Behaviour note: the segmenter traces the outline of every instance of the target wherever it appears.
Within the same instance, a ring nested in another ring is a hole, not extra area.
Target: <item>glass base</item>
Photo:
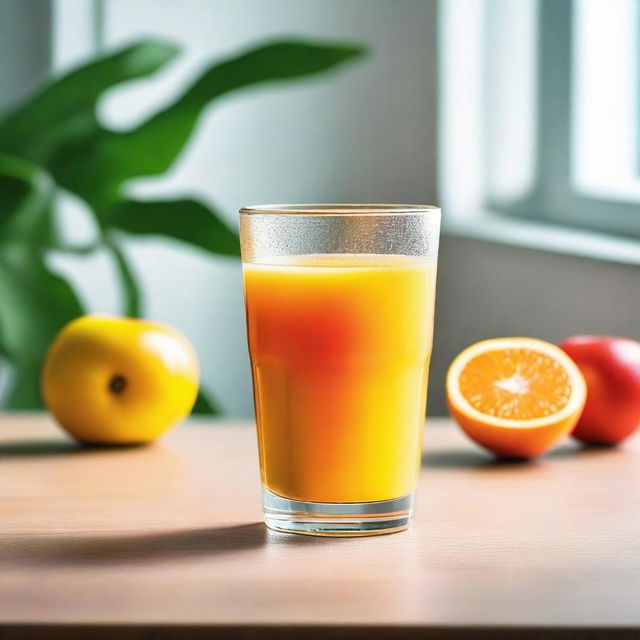
[[[263,507],[265,523],[271,529],[282,532],[319,536],[346,537],[380,535],[402,531],[407,528],[414,511],[414,494],[390,500],[358,503],[332,503],[306,502],[283,498],[263,488]]]

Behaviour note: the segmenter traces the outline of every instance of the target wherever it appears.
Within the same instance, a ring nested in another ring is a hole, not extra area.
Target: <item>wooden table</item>
[[[153,447],[111,450],[77,448],[44,417],[0,417],[0,639],[29,638],[255,638],[531,638],[545,630],[545,638],[640,638],[640,439],[618,450],[582,450],[568,442],[540,461],[527,464],[497,463],[469,442],[448,421],[429,421],[426,432],[426,451],[420,482],[417,518],[408,532],[380,537],[352,539],[322,539],[268,532],[262,524],[254,431],[248,425],[195,423],[179,428]]]

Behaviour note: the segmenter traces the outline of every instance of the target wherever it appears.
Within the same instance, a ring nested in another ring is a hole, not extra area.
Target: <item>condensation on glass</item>
[[[440,211],[437,207],[422,205],[367,205],[345,204],[315,205],[270,205],[246,207],[240,210],[240,234],[243,262],[261,263],[282,256],[335,253],[370,254],[395,254],[421,257],[435,262],[437,258],[440,220]]]

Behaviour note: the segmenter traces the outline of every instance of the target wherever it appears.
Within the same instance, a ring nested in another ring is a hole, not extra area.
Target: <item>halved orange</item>
[[[563,350],[553,344],[533,338],[501,338],[478,342],[461,352],[450,366],[446,380],[447,397],[451,413],[470,438],[500,456],[529,458],[542,454],[561,438],[573,429],[583,410],[586,397],[586,386],[583,376],[576,365]]]

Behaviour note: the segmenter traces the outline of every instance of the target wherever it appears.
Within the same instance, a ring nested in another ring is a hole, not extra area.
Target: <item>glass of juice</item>
[[[389,533],[405,529],[413,513],[415,489],[420,466],[433,322],[440,211],[437,207],[417,205],[256,205],[240,210],[240,230],[249,350],[251,358],[265,521],[271,529],[312,535],[353,536]]]

